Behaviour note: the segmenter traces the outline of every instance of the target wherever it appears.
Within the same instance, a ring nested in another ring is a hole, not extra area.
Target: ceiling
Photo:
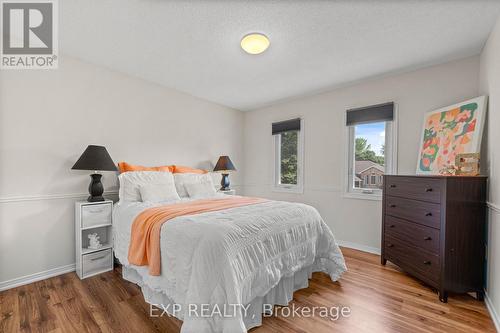
[[[185,92],[192,95],[240,110],[249,110],[287,99],[305,95],[383,74],[421,67],[478,54],[481,50],[500,11],[500,1],[368,1],[201,1],[131,0],[59,0],[60,16],[60,51],[78,58]],[[248,55],[239,47],[240,39],[249,32],[263,32],[270,38],[271,44],[267,51],[259,55]]]

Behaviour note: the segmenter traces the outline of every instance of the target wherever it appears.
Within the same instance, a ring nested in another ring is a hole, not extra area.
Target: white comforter
[[[346,269],[344,259],[331,231],[314,208],[304,204],[275,201],[207,213],[176,218],[163,224],[161,232],[161,258],[162,272],[160,276],[149,276],[147,268],[130,265],[127,259],[131,228],[134,218],[143,210],[151,206],[145,203],[122,202],[115,205],[114,220],[115,255],[124,266],[134,268],[142,278],[141,285],[157,292],[161,292],[183,308],[176,316],[183,321],[182,332],[247,332],[239,308],[232,306],[249,304],[255,298],[265,295],[285,277],[289,277],[303,268],[310,267],[312,271],[324,271],[335,282]],[[218,305],[222,310],[224,303],[237,311],[226,317],[220,316],[206,317],[198,312],[188,312],[189,304],[200,306],[204,304]]]

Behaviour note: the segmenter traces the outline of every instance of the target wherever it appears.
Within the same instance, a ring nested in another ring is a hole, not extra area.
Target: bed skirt
[[[320,271],[324,269],[318,269],[318,265],[313,264],[298,271],[294,275],[287,277],[282,277],[279,283],[270,290],[263,296],[257,297],[247,305],[243,321],[247,330],[261,325],[263,315],[265,315],[264,311],[270,309],[275,305],[287,306],[293,298],[293,293],[300,289],[307,288],[313,272]],[[160,291],[156,291],[144,284],[141,276],[134,267],[122,265],[122,274],[124,279],[139,285],[141,288],[145,301],[150,304],[162,304],[167,310],[172,309],[175,302],[167,295]],[[172,312],[168,314],[175,316]],[[272,313],[266,313],[268,316]]]

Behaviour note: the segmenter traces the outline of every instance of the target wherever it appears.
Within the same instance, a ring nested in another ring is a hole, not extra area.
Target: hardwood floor
[[[325,274],[315,273],[309,287],[295,293],[293,303],[297,306],[350,306],[351,315],[334,321],[328,318],[290,318],[276,317],[264,318],[262,326],[251,330],[252,333],[275,332],[481,332],[496,332],[485,305],[468,295],[451,295],[447,304],[439,302],[436,293],[400,271],[393,265],[381,266],[379,256],[350,249],[343,248],[349,271],[335,284]],[[0,293],[0,332],[175,332],[180,331],[181,321],[170,317],[153,318],[149,317],[149,305],[145,303],[138,287],[122,279],[119,269],[81,281],[74,272],[6,291]]]

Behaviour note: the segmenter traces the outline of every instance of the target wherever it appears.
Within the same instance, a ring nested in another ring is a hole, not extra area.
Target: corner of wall
[[[500,170],[497,170],[500,163],[500,154],[495,153],[500,150],[499,139],[500,141],[500,134],[497,130],[493,130],[492,124],[498,124],[500,120],[499,109],[500,111],[500,17],[496,23],[487,40],[480,56],[478,90],[480,94],[489,96],[488,102],[487,121],[484,136],[484,142],[481,153],[484,161],[482,170],[489,176],[488,211],[487,252],[486,268],[487,276],[485,289],[486,293],[485,301],[488,309],[497,329],[500,330],[500,319],[498,315],[500,312],[500,266],[496,263],[500,257],[500,248],[497,244],[500,239],[500,220],[499,216],[500,212],[500,193],[499,189],[500,179],[497,179]]]

